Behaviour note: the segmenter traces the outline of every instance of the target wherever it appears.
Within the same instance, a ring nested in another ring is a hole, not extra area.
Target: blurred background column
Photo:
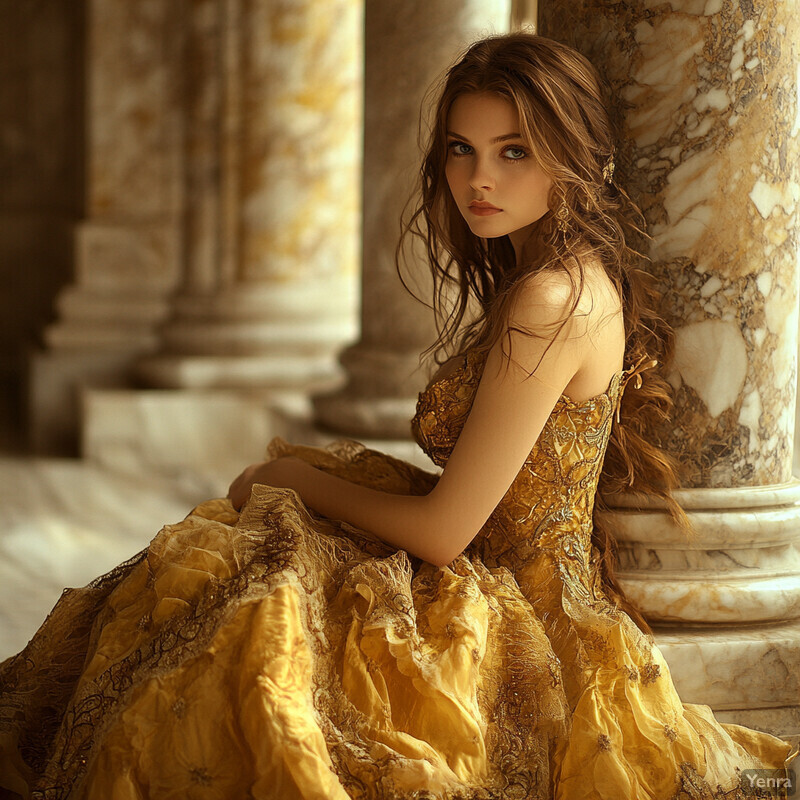
[[[355,335],[359,193],[357,180],[360,143],[360,4],[354,0],[189,0],[187,7],[187,44],[185,54],[185,193],[183,274],[169,323],[163,328],[160,351],[140,364],[139,373],[148,385],[165,388],[266,387],[285,386],[304,388],[337,376],[335,353]]]
[[[678,496],[699,532],[698,541],[690,544],[658,509],[632,497],[607,497],[619,509],[610,521],[620,541],[620,582],[653,625],[683,701],[710,705],[721,721],[734,722],[794,738],[800,735],[800,487],[792,472],[798,340],[798,160],[800,156],[797,77],[800,54],[800,20],[793,5],[773,0],[760,3],[708,2],[690,10],[592,0],[571,3],[541,3],[539,10],[540,33],[576,46],[606,75],[618,99],[614,111],[624,139],[617,159],[619,179],[643,209],[652,237],[652,268],[665,294],[664,314],[676,328],[676,354],[671,378],[676,402],[675,414],[656,437],[686,465],[689,478]]]
[[[159,474],[201,497],[224,495],[230,482],[245,465],[261,458],[275,427],[272,406],[279,401],[308,416],[307,392],[341,384],[342,378],[335,356],[344,343],[355,339],[359,228],[363,9],[359,0],[334,0],[328,3],[292,0],[180,0],[184,12],[181,22],[183,91],[180,98],[182,167],[180,177],[183,194],[178,285],[166,323],[159,330],[159,348],[138,361],[127,382],[114,390],[87,386],[82,392],[81,452],[88,460],[131,475]]]
[[[400,235],[401,210],[414,191],[423,153],[417,143],[421,105],[425,91],[456,60],[458,53],[479,36],[508,31],[511,16],[511,0],[367,0],[365,34],[365,95],[361,312],[360,341],[345,349],[339,359],[347,374],[347,384],[336,392],[313,396],[315,422],[319,428],[358,439],[407,441],[408,452],[395,450],[410,458],[420,450],[410,438],[410,424],[418,394],[427,381],[419,365],[419,354],[436,339],[432,311],[409,295],[401,283],[395,267],[395,251]],[[405,252],[404,277],[417,296],[430,299],[430,277],[422,253],[410,247]]]
[[[75,47],[83,49],[80,86],[71,97],[76,117],[69,168],[80,171],[78,190],[82,198],[66,242],[60,225],[41,233],[59,243],[62,255],[70,251],[75,276],[57,298],[57,320],[43,332],[43,347],[30,357],[28,412],[33,449],[62,452],[75,449],[79,422],[78,389],[82,384],[117,385],[125,380],[136,358],[158,347],[156,327],[168,315],[167,297],[178,279],[179,248],[179,215],[182,201],[179,85],[175,80],[181,45],[180,3],[87,0],[81,12],[72,14],[79,29],[72,38]],[[21,107],[32,117],[50,111],[43,101],[43,87],[35,85],[33,81]],[[52,45],[59,41],[53,21],[43,21],[30,29]],[[35,270],[46,275],[53,260],[42,259]],[[33,3],[20,3],[17,14],[33,14]],[[22,285],[37,285],[34,274],[22,275]],[[39,143],[41,156],[47,161],[45,143]],[[63,134],[60,129],[52,131],[57,142]]]

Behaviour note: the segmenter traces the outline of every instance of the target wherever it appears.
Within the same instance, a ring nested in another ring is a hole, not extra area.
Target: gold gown
[[[680,702],[659,647],[605,597],[590,536],[595,492],[617,404],[634,368],[615,374],[606,392],[581,403],[560,397],[527,461],[478,536],[447,568],[436,568],[339,521],[327,519],[306,508],[293,490],[257,486],[241,516],[224,500],[205,501],[177,525],[166,525],[143,552],[85,587],[66,591],[26,649],[0,665],[0,786],[34,798],[110,800],[342,799],[662,800],[756,797],[739,786],[746,768],[787,768],[796,755],[789,743],[765,733],[717,722],[708,706]],[[437,476],[346,439],[321,448],[292,445],[276,437],[269,445],[269,456],[294,455],[348,480],[389,492],[424,495]],[[436,463],[444,466],[469,411],[483,360],[468,353],[455,371],[421,392],[412,427],[415,438]]]

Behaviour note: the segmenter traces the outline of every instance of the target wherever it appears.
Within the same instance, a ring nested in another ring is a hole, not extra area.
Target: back
[[[577,324],[575,335],[585,335],[587,339],[584,358],[580,367],[565,389],[565,394],[575,402],[580,403],[605,392],[614,373],[622,370],[625,348],[625,331],[622,301],[613,283],[598,260],[586,259],[584,263],[584,288],[575,311]],[[575,271],[576,283],[579,277]]]

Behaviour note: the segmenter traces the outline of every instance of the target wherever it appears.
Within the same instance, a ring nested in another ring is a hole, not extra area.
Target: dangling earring
[[[568,220],[570,215],[568,206],[564,198],[562,198],[561,203],[555,215],[557,222],[557,226],[559,231],[566,234]]]
[[[613,152],[607,161],[603,169],[603,178],[605,182],[611,184],[612,182],[615,165],[613,156]]]

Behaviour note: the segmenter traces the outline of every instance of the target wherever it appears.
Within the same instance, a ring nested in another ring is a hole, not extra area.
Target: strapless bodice
[[[625,385],[638,369],[632,368],[614,373],[606,392],[577,403],[564,394],[559,397],[540,435],[511,485],[473,543],[482,557],[499,563],[518,564],[539,549],[557,549],[560,556],[570,555],[588,566],[594,499],[613,420]],[[435,381],[420,393],[411,426],[414,438],[436,465],[444,467],[468,416],[485,362],[485,353],[467,351],[457,369]]]

